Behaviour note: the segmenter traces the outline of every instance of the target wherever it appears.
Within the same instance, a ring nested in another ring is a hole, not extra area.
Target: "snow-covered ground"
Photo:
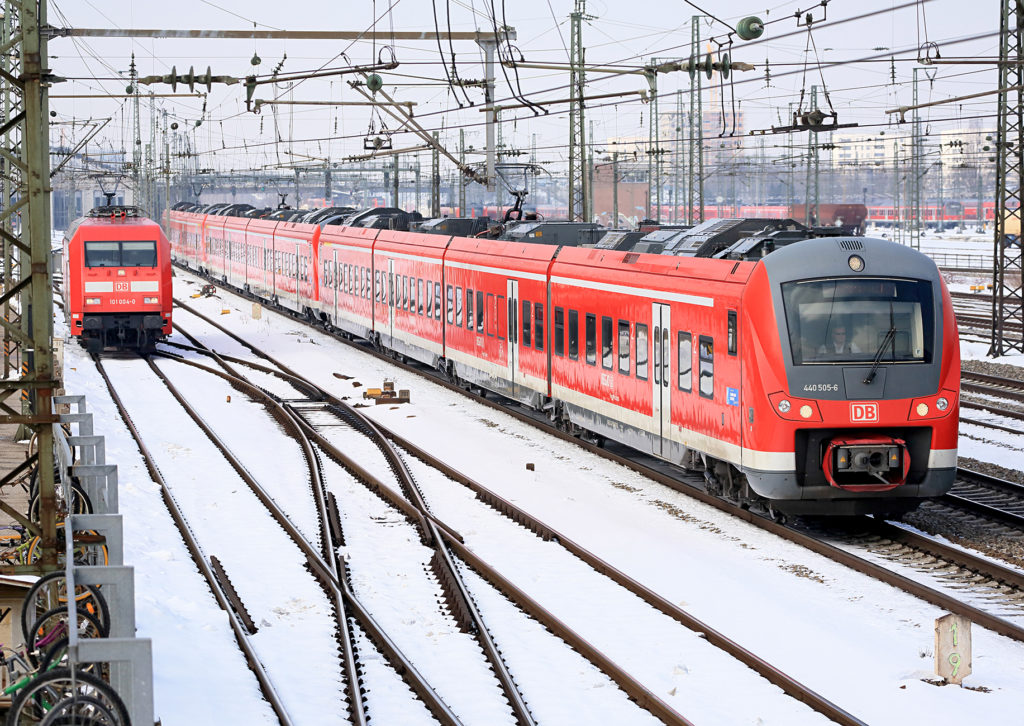
[[[340,372],[373,387],[389,376],[413,391],[410,405],[368,408],[371,415],[483,482],[870,724],[1012,723],[1024,709],[1024,646],[975,627],[973,673],[963,687],[936,687],[924,681],[932,672],[933,621],[943,614],[938,609],[785,542],[491,410],[352,349],[265,309],[260,320],[250,318],[251,304],[223,293],[221,299],[197,299],[192,303],[339,396],[359,396],[360,390],[333,375]],[[220,613],[193,566],[90,360],[76,345],[67,346],[65,368],[67,390],[85,394],[107,440],[108,460],[119,465],[127,563],[136,568],[138,634],[154,639],[156,713],[165,725],[236,722],[267,723],[267,712]],[[805,707],[778,708],[779,699],[762,699],[738,708],[747,695],[732,678],[714,678],[716,658],[671,643],[626,637],[636,660],[656,662],[655,692],[698,724],[795,723]],[[589,707],[592,698],[609,689],[578,663],[545,645],[541,632],[500,598],[487,594],[479,602],[519,658],[534,657],[538,670],[523,676],[524,683],[573,682],[564,697],[578,701],[578,721],[567,708],[545,710],[547,723],[621,723],[621,712]],[[509,531],[504,556],[513,572],[529,564],[535,572],[531,586],[578,609],[603,602],[533,556],[520,532]],[[1024,436],[986,432],[983,446],[972,427],[965,427],[960,453],[1019,469]],[[469,518],[454,503],[443,505],[471,546],[491,548],[507,525]],[[178,320],[218,351],[242,355],[238,344],[184,313]],[[414,705],[400,699],[384,723],[420,719]],[[310,664],[300,644],[282,666],[301,673]],[[185,298],[194,289],[181,274],[175,280],[177,296]],[[984,358],[983,344],[964,344],[963,357]],[[139,387],[139,405],[158,401],[150,387]],[[603,627],[601,607],[593,607],[593,628]],[[158,435],[172,445],[178,431],[171,427]],[[704,699],[676,696],[704,690]],[[546,664],[541,654],[551,653],[560,660]],[[301,620],[301,608],[287,615]],[[268,571],[268,586],[279,580]]]

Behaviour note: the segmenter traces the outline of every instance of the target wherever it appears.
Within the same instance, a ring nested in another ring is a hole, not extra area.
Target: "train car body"
[[[858,237],[806,239],[779,248],[756,261],[689,257],[330,226],[204,218],[204,244],[193,245],[194,214],[171,212],[176,256],[240,289],[445,373],[451,380],[496,393],[543,412],[560,428],[591,438],[617,441],[681,466],[703,472],[708,490],[746,504],[790,514],[896,513],[950,489],[956,468],[959,373],[958,335],[947,289],[933,261],[915,251],[889,242]],[[241,268],[232,249],[237,243],[247,248]]]
[[[372,255],[372,269],[378,294],[374,297],[374,340],[380,347],[435,367],[443,357],[445,323],[442,299],[444,292],[443,257],[450,237],[395,231],[381,231],[375,240]],[[449,288],[448,311],[448,328],[452,323],[454,306]]]
[[[551,261],[560,248],[549,245],[464,238],[454,238],[445,255],[446,300],[454,300],[454,316],[446,316],[445,355],[453,376],[537,408],[550,394],[548,353],[545,343],[549,337],[546,311],[548,307],[547,277]]]
[[[732,402],[741,386],[741,371],[737,351],[736,315],[751,263],[722,264],[715,260],[566,248],[559,253],[550,273],[555,333],[551,391],[557,413],[576,426],[671,461],[694,465],[693,453],[702,452],[718,460],[740,464],[740,414]]]
[[[322,321],[348,335],[368,340],[372,339],[374,331],[373,270],[373,244],[381,230],[338,226],[331,226],[321,229],[319,256],[321,267],[319,296],[321,302],[319,314]]]
[[[172,290],[170,245],[159,225],[141,216],[135,208],[104,207],[95,209],[69,226],[63,241],[63,297],[70,333],[92,351],[98,351],[106,347],[148,349],[171,333]]]

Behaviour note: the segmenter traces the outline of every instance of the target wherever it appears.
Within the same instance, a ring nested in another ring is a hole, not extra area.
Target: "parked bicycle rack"
[[[93,531],[104,537],[108,562],[107,566],[81,566],[74,564],[74,536],[65,536],[66,556],[66,592],[74,594],[76,585],[99,585],[110,610],[110,633],[106,638],[80,638],[76,627],[69,628],[68,657],[70,667],[74,669],[81,663],[110,663],[110,684],[125,703],[132,725],[147,726],[154,723],[152,656],[151,639],[135,637],[134,568],[124,565],[122,516],[118,512],[117,466],[106,463],[104,437],[93,434],[93,414],[86,412],[85,395],[53,397],[53,403],[59,413],[61,405],[72,406],[74,412],[58,414],[60,423],[53,426],[60,485],[68,502],[72,501],[72,477],[77,478],[93,503],[93,514],[69,514],[64,527],[72,532]],[[78,622],[76,597],[67,597],[68,623]],[[77,426],[77,435],[67,435],[62,424]]]

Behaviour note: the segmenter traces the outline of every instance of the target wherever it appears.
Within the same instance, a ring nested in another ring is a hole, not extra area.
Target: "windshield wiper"
[[[863,384],[868,385],[872,382],[876,374],[881,361],[882,355],[887,345],[894,340],[897,330],[893,325],[887,332],[880,345],[875,355],[872,367],[869,373],[863,380]]]

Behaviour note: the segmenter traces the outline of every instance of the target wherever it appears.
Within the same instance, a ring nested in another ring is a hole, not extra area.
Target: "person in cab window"
[[[846,326],[841,324],[836,326],[832,330],[831,341],[821,346],[818,351],[819,357],[832,358],[840,357],[845,355],[856,354],[861,352],[859,348],[855,343],[848,339]]]

